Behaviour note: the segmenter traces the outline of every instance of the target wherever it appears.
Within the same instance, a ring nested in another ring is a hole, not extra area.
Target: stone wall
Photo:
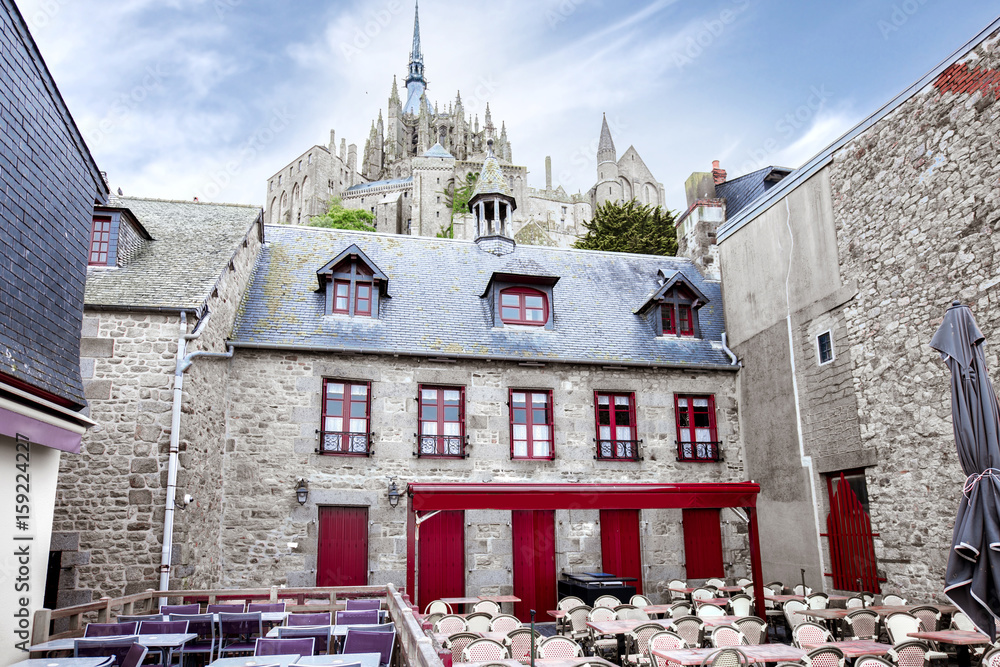
[[[223,466],[224,486],[221,585],[311,585],[315,583],[318,505],[368,505],[370,583],[405,584],[405,511],[390,508],[386,499],[387,477],[398,476],[398,483],[444,481],[479,482],[727,482],[744,480],[734,374],[651,369],[605,370],[598,367],[557,365],[535,370],[508,363],[476,362],[441,363],[423,359],[308,353],[299,354],[238,349],[229,380],[229,432]],[[323,378],[370,381],[374,455],[369,458],[317,455]],[[466,418],[470,457],[463,459],[431,459],[414,457],[418,384],[463,385],[466,389]],[[469,512],[466,517],[468,561],[467,591],[511,592],[509,512]],[[549,388],[554,393],[555,461],[510,460],[508,394],[510,387]],[[594,389],[636,392],[638,434],[644,441],[642,462],[594,461]],[[678,463],[676,457],[673,393],[714,393],[725,463]],[[600,536],[597,513],[578,510],[557,512],[557,569],[578,570],[600,567]],[[680,512],[644,512],[646,525],[644,562],[656,567],[650,577],[682,576]],[[746,572],[746,536],[731,531],[726,558],[734,574]],[[300,478],[309,480],[310,500],[299,508],[293,489]]]
[[[951,421],[948,371],[928,344],[953,298],[969,304],[987,340],[987,358],[994,376],[1000,368],[995,346],[988,345],[1000,335],[1000,299],[997,294],[1000,228],[1000,107],[994,89],[950,92],[955,86],[928,86],[837,152],[829,168],[841,268],[845,281],[857,280],[858,294],[843,310],[853,364],[853,374],[862,442],[878,452],[878,466],[870,471],[868,482],[879,562],[887,577],[886,590],[902,590],[912,599],[940,599],[948,548],[964,480],[956,456]],[[1000,47],[995,33],[962,61],[993,71],[1000,69]]]

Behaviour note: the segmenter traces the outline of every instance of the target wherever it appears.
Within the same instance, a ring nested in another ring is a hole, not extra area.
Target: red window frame
[[[340,280],[333,280],[333,287],[334,292],[333,297],[333,303],[332,312],[342,314],[349,314],[350,310],[350,281]],[[343,306],[338,306],[339,300],[343,300]]]
[[[513,324],[535,326],[543,326],[547,324],[549,317],[548,297],[544,292],[532,288],[522,287],[513,287],[500,290],[500,300],[499,309],[501,321],[506,324]],[[527,307],[526,297],[540,297],[542,301],[541,307]],[[504,295],[513,295],[517,297],[518,303],[516,307],[512,305],[504,306]],[[504,310],[512,310],[516,308],[519,312],[517,318],[505,315]],[[541,313],[541,319],[529,319],[528,314],[537,312]]]
[[[463,458],[466,456],[465,440],[465,386],[419,385],[417,403],[418,415],[417,457]],[[449,405],[447,397],[448,392],[458,392],[457,405]],[[457,408],[456,419],[448,419],[450,408]],[[430,397],[430,392],[434,392],[434,396]],[[429,409],[435,410],[430,414]],[[458,431],[450,433],[446,431]]]
[[[718,440],[715,400],[713,394],[675,394],[675,420],[677,433],[678,461],[695,462],[713,462],[721,460],[721,444]],[[708,429],[709,440],[698,440],[698,431]],[[695,401],[707,399],[707,406],[694,406]],[[705,423],[700,417],[707,417],[707,426],[698,426],[699,422]]]
[[[335,379],[324,379],[321,411],[320,454],[367,456],[371,454],[371,383],[364,381],[351,381]],[[343,385],[343,392],[339,398],[331,397],[330,388],[336,385]],[[364,417],[356,417],[354,408],[362,408]],[[330,427],[336,425],[330,421],[341,419],[340,429]],[[363,397],[358,398],[355,389],[363,389]]]
[[[112,221],[111,216],[94,216],[92,220],[92,229],[91,240],[89,248],[88,264],[96,266],[106,266],[108,262]]]
[[[554,435],[552,390],[513,389],[509,391],[508,403],[509,410],[511,458],[519,460],[554,460]],[[535,438],[534,426],[546,426],[548,430],[548,438]],[[533,408],[535,396],[545,398],[544,408]],[[515,437],[515,426],[525,426],[524,438]],[[525,396],[523,405],[515,404],[515,397],[518,393]],[[547,445],[546,450],[536,456],[536,445]],[[518,443],[523,443],[525,454],[517,454]],[[540,422],[534,420],[540,416],[544,420]]]
[[[594,396],[597,452],[595,458],[599,460],[639,460],[639,445],[641,441],[637,439],[635,396],[634,392],[611,392],[595,391]],[[631,428],[631,439],[618,439],[617,434],[618,428]],[[612,409],[612,406],[621,405],[617,401],[618,397],[627,399],[626,409]],[[610,435],[615,437],[602,438],[601,431],[602,426],[607,427]],[[628,425],[617,423],[623,415],[627,416]],[[602,410],[601,397],[607,397],[607,408]],[[607,423],[602,425],[602,412],[607,412]]]
[[[372,311],[372,292],[373,284],[370,282],[355,282],[355,304],[354,315],[370,316]],[[367,293],[367,296],[363,298],[362,293],[364,289]]]

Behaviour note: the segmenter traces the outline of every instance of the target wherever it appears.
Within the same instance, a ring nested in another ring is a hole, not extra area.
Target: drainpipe
[[[187,334],[187,312],[181,311],[175,369],[167,483],[160,572],[159,590],[164,591],[169,590],[169,577],[172,554],[174,518],[178,465],[180,422],[183,394],[183,385],[184,373],[190,366],[195,358],[202,356],[217,358],[232,358],[234,348],[228,347],[227,353],[214,353],[198,352],[186,354],[187,343],[200,337],[211,318],[211,312],[206,312],[192,333]],[[167,598],[162,597],[159,604],[167,604]]]
[[[738,359],[733,351],[728,347],[727,336],[726,332],[722,332],[721,337],[722,346],[724,351],[729,357],[731,360],[731,365],[743,367],[741,363]]]

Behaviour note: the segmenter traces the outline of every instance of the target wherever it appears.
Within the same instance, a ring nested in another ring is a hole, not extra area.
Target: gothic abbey
[[[552,187],[551,160],[546,158],[545,188],[531,188],[527,182],[527,167],[514,164],[505,122],[498,131],[487,103],[482,126],[478,116],[468,115],[460,93],[445,108],[429,101],[420,41],[419,12],[416,8],[404,103],[394,77],[385,120],[381,110],[373,123],[359,162],[358,147],[342,138],[338,149],[332,129],[328,146],[314,145],[268,179],[265,220],[273,224],[306,224],[310,217],[326,212],[330,199],[340,198],[345,207],[370,210],[375,216],[376,231],[408,235],[433,236],[444,233],[460,239],[473,239],[475,232],[472,216],[464,213],[452,215],[452,194],[468,183],[468,176],[479,172],[487,153],[487,143],[492,140],[495,154],[514,197],[524,204],[515,211],[511,222],[515,240],[523,244],[567,247],[586,232],[582,224],[590,220],[596,207],[608,201],[626,201],[634,198],[643,203],[665,206],[663,185],[658,182],[632,146],[618,159],[606,118],[602,125],[597,160],[598,182],[586,193],[568,194],[562,186]]]

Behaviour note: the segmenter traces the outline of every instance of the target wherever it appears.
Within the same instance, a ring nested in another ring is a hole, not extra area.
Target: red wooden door
[[[723,561],[720,516],[720,509],[683,509],[683,523],[686,569],[686,578],[695,579],[725,576]]]
[[[874,537],[878,536],[872,529],[870,517],[855,488],[862,489],[867,502],[867,490],[863,472],[850,472],[828,477],[828,488],[830,500],[830,510],[827,520],[828,533],[824,534],[829,539],[832,573],[834,589],[880,593],[880,581],[874,547]]]
[[[602,553],[602,568],[604,572],[623,577],[634,577],[637,581],[628,583],[635,585],[637,593],[642,594],[642,575],[640,533],[640,510],[600,510],[600,522]]]
[[[364,507],[319,507],[319,530],[316,586],[365,586],[368,582],[368,509]]]
[[[465,593],[465,584],[464,511],[442,511],[423,522],[419,527],[418,556],[418,605],[421,610],[431,601],[444,597],[463,597]]]
[[[550,622],[554,620],[546,612],[556,607],[555,525],[555,512],[551,510],[515,510],[510,513],[512,518],[514,595],[521,598],[521,602],[515,603],[514,613],[522,622],[530,622],[530,609],[536,609],[535,622]]]

